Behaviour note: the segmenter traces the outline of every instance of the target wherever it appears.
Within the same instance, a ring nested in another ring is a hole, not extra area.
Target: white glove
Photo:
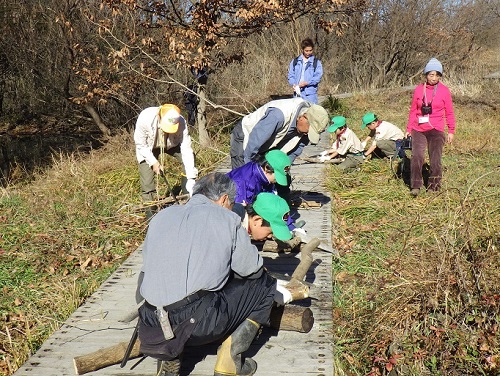
[[[195,180],[193,179],[188,179],[186,183],[186,189],[188,192],[191,197],[193,193],[193,188],[195,184]]]
[[[278,280],[277,286],[276,288],[277,292],[274,297],[275,302],[279,304],[279,305],[283,305],[291,302],[292,300],[292,296],[290,292],[280,283],[280,280]],[[282,282],[289,283],[285,281],[284,281]]]
[[[363,147],[364,150],[366,147],[366,141],[362,141],[364,142],[361,142],[361,146]]]
[[[307,235],[307,232],[302,228],[295,228],[291,231],[295,234],[298,234],[298,236],[303,235]]]
[[[196,179],[198,176],[198,169],[195,167],[194,166],[189,174],[189,171],[186,171],[186,177],[189,179]]]
[[[327,155],[323,155],[325,156],[320,156],[319,158],[320,162],[324,162],[331,159],[331,156]]]
[[[328,150],[325,150],[323,151],[318,155],[323,156],[329,155],[328,154]]]
[[[301,95],[301,91],[299,85],[295,85],[294,88],[295,94],[300,97]]]

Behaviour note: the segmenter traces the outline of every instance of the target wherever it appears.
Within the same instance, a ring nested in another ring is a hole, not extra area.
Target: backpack
[[[316,70],[317,65],[319,58],[318,60],[315,56],[313,62],[313,72],[317,71]],[[298,60],[300,56],[298,56],[294,58],[293,63],[293,69],[295,69],[296,64],[297,66]]]

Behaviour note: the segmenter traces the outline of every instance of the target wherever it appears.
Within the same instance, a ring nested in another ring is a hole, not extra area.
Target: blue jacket
[[[317,92],[319,83],[323,74],[323,68],[320,60],[313,56],[311,56],[308,60],[306,64],[303,81],[309,84],[301,89],[301,97],[304,99],[316,104],[318,103]],[[300,80],[303,64],[303,59],[301,54],[297,59],[297,63],[294,67],[294,59],[290,62],[288,74],[288,81],[291,86],[298,84]],[[313,64],[315,58],[317,61],[317,65],[314,71]]]
[[[251,161],[238,168],[234,169],[226,174],[235,182],[237,189],[235,200],[236,203],[252,204],[259,192],[267,192],[276,193],[274,184],[269,182],[264,173],[263,169],[258,163]]]

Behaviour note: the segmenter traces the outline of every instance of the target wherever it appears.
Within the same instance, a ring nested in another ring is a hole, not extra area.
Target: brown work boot
[[[253,376],[257,369],[257,364],[253,359],[249,358],[245,359],[243,363],[241,354],[249,348],[261,325],[247,318],[221,345],[217,352],[217,359],[214,372],[214,376]]]

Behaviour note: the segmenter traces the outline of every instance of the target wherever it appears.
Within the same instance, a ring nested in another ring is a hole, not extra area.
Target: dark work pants
[[[156,193],[157,195],[156,188],[155,174],[150,166],[144,161],[139,164],[139,170],[141,189],[141,195],[144,202],[153,201],[157,200]],[[182,165],[182,155],[180,149],[180,145],[177,146],[164,151],[165,153],[172,156],[178,160]],[[181,181],[182,187],[182,193],[187,193],[185,187],[187,180],[183,174]],[[160,154],[160,149],[156,147],[153,151],[154,156],[158,159]]]
[[[245,164],[244,159],[244,148],[243,150],[244,135],[242,127],[242,122],[240,119],[231,132],[230,141],[230,150],[231,166],[233,170],[244,165]]]
[[[200,316],[201,318],[188,339],[186,346],[196,346],[214,342],[222,339],[231,334],[244,320],[248,318],[262,325],[268,325],[271,309],[273,305],[276,288],[276,280],[264,272],[260,277],[253,279],[243,279],[233,278],[219,291],[213,292],[185,306],[169,311],[170,322],[173,328],[184,321],[190,319],[203,301],[210,300],[208,306]],[[153,327],[157,327],[161,331],[159,324],[154,311],[144,305],[139,308],[139,316],[142,324]]]
[[[440,189],[442,177],[442,155],[445,142],[445,133],[434,129],[426,132],[419,132],[412,129],[412,142],[411,173],[411,188],[421,188],[423,185],[422,169],[424,161],[424,155],[427,146],[430,164],[430,172],[428,188],[430,190],[436,191]]]

